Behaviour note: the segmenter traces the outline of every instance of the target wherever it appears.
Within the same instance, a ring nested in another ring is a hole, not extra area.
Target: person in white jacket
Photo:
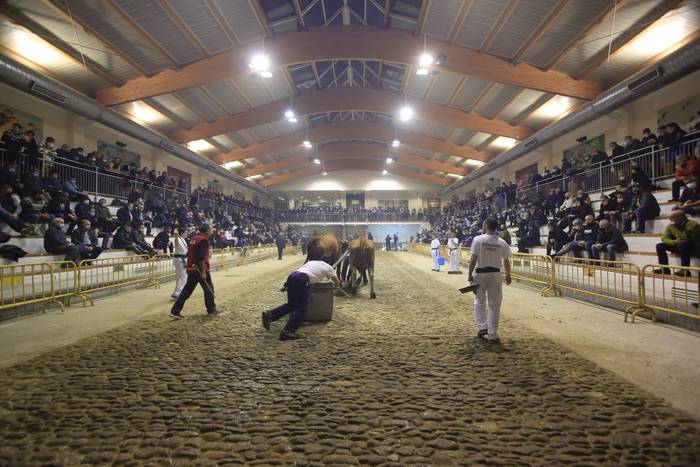
[[[459,259],[459,240],[453,231],[451,232],[449,237],[447,241],[447,247],[449,255],[450,269],[448,274],[461,274]]]
[[[179,227],[176,232],[173,243],[173,262],[176,273],[176,280],[175,287],[171,296],[174,299],[178,299],[183,288],[187,281],[186,261],[188,250],[188,243],[186,239],[186,228]]]
[[[436,233],[432,233],[432,240],[430,246],[431,246],[432,262],[433,266],[431,271],[439,272],[440,266],[439,267],[440,247],[440,242],[437,237]]]

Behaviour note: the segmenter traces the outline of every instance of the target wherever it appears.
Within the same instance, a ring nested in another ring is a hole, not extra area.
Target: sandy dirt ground
[[[277,291],[292,265],[260,266],[266,270],[237,281],[215,278],[222,316],[205,317],[197,300],[185,310],[186,320],[172,321],[163,316],[169,304],[141,305],[140,296],[151,291],[123,295],[119,313],[127,299],[135,307],[150,306],[152,313],[4,369],[0,377],[0,464],[5,465],[417,465],[531,465],[575,463],[589,465],[669,464],[694,465],[700,457],[700,426],[696,420],[664,401],[523,324],[517,316],[504,312],[501,345],[477,339],[472,319],[472,298],[455,294],[455,288],[438,274],[412,267],[410,254],[395,253],[377,255],[377,300],[369,300],[365,288],[353,299],[337,298],[333,322],[301,327],[302,340],[282,342],[277,339],[281,321],[268,332],[260,326],[260,311],[279,304],[285,297]]]

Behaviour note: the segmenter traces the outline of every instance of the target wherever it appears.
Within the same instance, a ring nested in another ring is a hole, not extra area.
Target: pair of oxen
[[[321,260],[337,268],[339,278],[346,281],[352,290],[356,291],[360,285],[367,285],[369,276],[370,292],[370,299],[376,298],[374,287],[374,266],[375,258],[374,243],[363,236],[349,242],[339,241],[334,234],[328,233],[323,235],[311,237],[307,245],[307,260],[312,259]],[[346,268],[341,259],[348,252],[348,262]]]

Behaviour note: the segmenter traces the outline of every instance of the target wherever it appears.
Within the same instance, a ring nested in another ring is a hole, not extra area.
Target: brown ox
[[[348,280],[352,288],[356,290],[359,287],[361,278],[363,281],[363,285],[367,285],[367,274],[369,275],[370,291],[370,298],[375,300],[376,296],[374,289],[374,270],[375,254],[373,241],[368,240],[365,236],[351,241],[348,248],[349,252],[349,261]]]
[[[321,236],[315,236],[310,239],[307,245],[307,256],[306,261],[315,260],[324,261],[333,266],[341,256],[341,245],[333,233],[328,233]]]

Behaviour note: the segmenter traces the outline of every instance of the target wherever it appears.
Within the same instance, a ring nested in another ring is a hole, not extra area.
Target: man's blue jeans
[[[289,315],[288,321],[284,328],[284,331],[294,333],[301,325],[305,316],[308,300],[310,283],[309,278],[306,274],[295,271],[288,276],[286,284],[288,297],[286,303],[277,307],[270,311],[270,320],[274,322],[284,316]]]

